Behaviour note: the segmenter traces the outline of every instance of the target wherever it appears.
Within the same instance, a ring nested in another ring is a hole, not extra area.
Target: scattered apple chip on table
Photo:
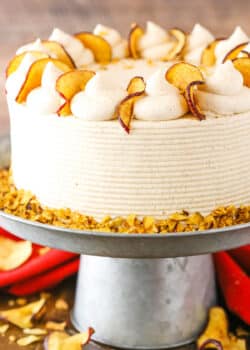
[[[28,335],[28,336],[20,338],[17,341],[17,345],[22,346],[27,346],[38,342],[42,340],[42,337],[35,335]]]
[[[243,339],[238,338],[233,335],[229,333],[229,326],[227,316],[225,311],[220,307],[214,307],[210,309],[209,315],[209,319],[208,324],[203,334],[199,338],[197,342],[198,348],[200,350],[210,349],[227,350],[247,350],[246,341]]]
[[[46,350],[77,350],[81,349],[85,346],[84,345],[88,344],[94,331],[91,327],[86,332],[82,333],[74,334],[76,335],[71,336],[64,332],[53,332],[48,335],[45,340],[44,346]]]
[[[20,328],[24,329],[33,327],[33,323],[37,318],[40,314],[46,303],[47,299],[43,298],[42,298],[37,301],[28,304],[22,307],[8,310],[0,311],[0,319],[4,320]]]
[[[3,236],[0,236],[0,271],[9,271],[17,268],[27,261],[31,256],[32,254],[32,243],[28,241],[14,241]]]

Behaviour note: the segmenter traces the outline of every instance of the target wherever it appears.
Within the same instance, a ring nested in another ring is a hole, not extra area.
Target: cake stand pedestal
[[[82,254],[74,308],[72,314],[72,321],[78,330],[84,330],[90,326],[96,330],[93,339],[102,343],[120,348],[143,349],[154,349],[167,348],[185,344],[194,341],[206,323],[208,308],[216,303],[215,279],[212,258],[209,253],[241,246],[250,243],[250,224],[234,226],[223,229],[196,232],[160,235],[152,234],[114,234],[66,229],[33,222],[10,215],[0,211],[0,226],[20,237],[43,245]],[[6,166],[6,152],[1,152],[1,138],[0,140],[0,166]]]

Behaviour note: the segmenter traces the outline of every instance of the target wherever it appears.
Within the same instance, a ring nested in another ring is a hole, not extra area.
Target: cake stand
[[[228,249],[250,243],[250,223],[221,229],[198,232],[160,235],[152,234],[117,234],[94,232],[66,229],[29,221],[5,213],[0,211],[0,226],[20,237],[40,244],[81,254],[81,260],[74,307],[72,313],[72,322],[78,330],[82,330],[89,326],[95,328],[94,340],[109,345],[122,348],[141,349],[157,349],[173,347],[189,343],[194,340],[202,330],[206,322],[208,309],[216,303],[216,295],[214,271],[212,259],[210,253],[221,250]],[[0,159],[6,163],[6,150],[0,153]],[[3,144],[3,138],[0,142],[0,151]]]

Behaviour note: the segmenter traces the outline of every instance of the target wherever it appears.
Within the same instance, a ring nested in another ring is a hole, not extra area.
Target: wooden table
[[[2,92],[0,96],[0,134],[5,133],[8,128],[7,108],[3,91],[4,83],[4,70],[9,59],[14,54],[17,47],[38,37],[47,38],[54,26],[73,33],[82,30],[91,30],[97,22],[112,26],[120,30],[124,35],[128,33],[130,23],[134,21],[143,24],[148,18],[168,28],[176,26],[189,31],[195,22],[200,22],[209,28],[214,34],[219,36],[228,35],[239,22],[246,31],[250,32],[249,16],[250,12],[250,1],[240,0],[208,0],[204,1],[196,0],[179,1],[175,0],[101,0],[32,0],[0,0],[0,69],[2,73],[0,79],[0,87]],[[63,284],[53,291],[53,297],[63,295],[72,306],[74,293],[74,278]],[[14,350],[21,349],[15,343],[11,344],[8,340],[8,335],[0,338],[0,350]],[[8,308],[8,297],[0,294],[0,308]],[[40,350],[42,345],[32,345],[22,349],[29,349]],[[22,334],[12,326],[11,332],[18,336]],[[97,345],[89,345],[90,350],[101,348]],[[196,346],[189,346],[184,349],[192,350]]]
[[[56,320],[58,321],[69,320],[69,311],[56,311],[54,307],[54,302],[59,298],[65,299],[71,308],[73,304],[75,287],[76,282],[74,276],[64,282],[56,288],[50,291],[52,300],[48,303],[49,305],[48,310],[45,316],[45,320]],[[38,343],[25,347],[19,347],[16,343],[9,340],[10,335],[14,335],[17,339],[24,336],[21,330],[13,326],[11,326],[5,336],[0,336],[0,350],[22,350],[20,349],[29,350],[43,350],[43,343]],[[7,304],[10,300],[14,300],[16,299],[12,296],[5,295],[0,293],[0,309],[8,309],[11,307]],[[86,345],[86,350],[111,350],[111,348],[97,344],[93,342],[87,346]],[[195,345],[192,345],[175,349],[177,350],[195,350]],[[27,300],[35,300],[39,298],[38,294],[37,298],[33,297],[27,298]]]

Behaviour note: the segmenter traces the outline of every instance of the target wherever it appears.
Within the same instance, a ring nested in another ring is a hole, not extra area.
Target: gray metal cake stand
[[[109,345],[122,348],[139,349],[156,349],[167,348],[185,344],[194,341],[206,323],[208,309],[216,303],[216,295],[214,271],[212,259],[210,253],[239,246],[250,243],[250,224],[240,225],[221,229],[190,233],[184,233],[161,235],[114,234],[66,229],[33,222],[10,215],[0,211],[0,226],[18,236],[36,243],[82,254],[76,293],[75,303],[72,313],[72,322],[78,330],[82,330],[89,326],[95,328],[94,340]],[[6,160],[6,152],[0,152],[1,158]]]

